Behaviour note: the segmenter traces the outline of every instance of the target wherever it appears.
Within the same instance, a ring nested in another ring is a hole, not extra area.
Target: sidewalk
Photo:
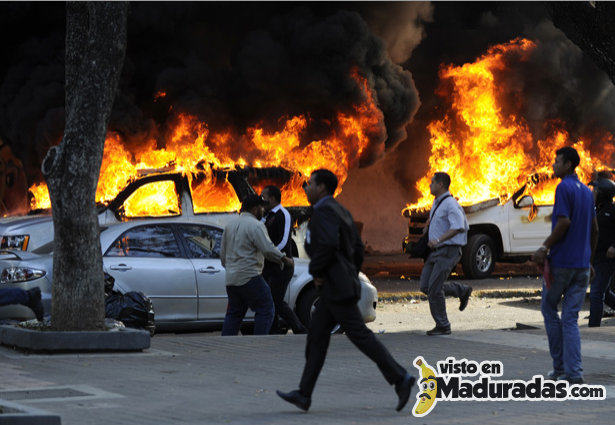
[[[410,412],[415,400],[416,390],[402,413],[395,412],[396,397],[375,366],[341,334],[332,338],[328,357],[313,398],[311,410],[306,414],[279,399],[275,394],[275,389],[290,390],[296,388],[304,359],[305,336],[221,337],[205,333],[156,335],[152,340],[152,348],[146,352],[133,354],[27,355],[0,347],[0,398],[12,397],[13,401],[60,414],[64,425],[161,424],[387,424],[430,423],[572,424],[610,423],[615,413],[615,404],[612,398],[602,401],[528,402],[439,402],[430,416],[420,419],[412,417]],[[475,360],[498,360],[503,362],[505,379],[528,379],[552,369],[543,329],[523,331],[460,331],[446,337],[426,337],[422,331],[388,333],[378,336],[400,362],[416,375],[418,371],[410,365],[416,355],[422,355],[431,365],[450,356]],[[607,397],[615,397],[615,327],[610,324],[604,328],[592,329],[582,328],[585,375],[588,383],[607,385]],[[47,392],[33,391],[25,394],[19,390],[46,388]]]

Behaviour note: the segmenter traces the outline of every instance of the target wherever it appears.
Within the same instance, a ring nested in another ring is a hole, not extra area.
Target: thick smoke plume
[[[146,138],[154,138],[163,146],[168,125],[179,112],[189,113],[207,124],[212,131],[228,131],[240,137],[248,126],[258,125],[266,129],[279,129],[281,120],[300,114],[309,118],[309,125],[303,136],[303,143],[326,138],[334,132],[336,113],[353,113],[355,106],[365,101],[365,93],[353,76],[353,71],[366,80],[383,115],[382,129],[372,133],[372,140],[360,159],[360,165],[368,165],[406,137],[405,128],[419,106],[418,94],[410,73],[392,61],[383,40],[375,35],[359,13],[330,5],[301,7],[297,5],[184,3],[133,3],[129,20],[128,49],[123,74],[109,126],[129,141],[138,143]],[[59,141],[63,128],[64,5],[29,5],[22,8],[3,4],[0,22],[17,31],[8,35],[15,43],[3,53],[8,63],[0,74],[0,136],[9,143],[27,166],[28,175],[37,175],[41,160],[48,148]],[[407,26],[400,26],[401,35],[392,48],[396,58],[408,54],[421,37]],[[413,29],[421,16],[428,16],[428,6],[423,5],[413,13]],[[387,33],[386,40],[395,40],[394,34]],[[384,26],[385,17],[378,17],[378,22]]]

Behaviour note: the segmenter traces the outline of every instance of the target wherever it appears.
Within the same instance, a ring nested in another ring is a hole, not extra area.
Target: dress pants
[[[271,328],[271,333],[279,333],[279,323],[278,316],[282,318],[294,333],[303,333],[307,331],[295,313],[284,300],[288,285],[293,275],[294,267],[286,267],[282,270],[276,269],[277,265],[264,271],[263,276],[269,285],[273,299],[275,310],[273,321]]]
[[[431,314],[438,328],[450,328],[450,323],[447,317],[445,301],[445,296],[451,296],[460,297],[469,290],[469,286],[455,282],[446,282],[451,272],[460,260],[462,254],[462,250],[460,246],[450,245],[436,248],[428,257],[424,264],[420,278],[420,290],[427,295]]]
[[[331,303],[321,297],[315,308],[309,328],[305,353],[306,361],[299,387],[300,392],[307,397],[311,397],[317,379],[325,360],[331,336],[331,332],[335,325],[339,323],[349,339],[356,347],[373,361],[374,361],[389,384],[393,385],[405,377],[406,370],[396,362],[386,348],[366,326],[358,308],[356,302],[344,303]]]
[[[615,309],[615,296],[608,287],[611,279],[612,279],[615,272],[615,259],[594,264],[595,276],[590,287],[590,305],[589,326],[600,326],[603,312],[603,305],[607,304],[610,308]]]

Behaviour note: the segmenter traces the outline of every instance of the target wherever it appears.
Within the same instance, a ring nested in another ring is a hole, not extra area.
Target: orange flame
[[[188,114],[176,114],[163,148],[154,139],[141,141],[136,149],[134,142],[128,145],[118,133],[109,132],[106,139],[100,175],[96,193],[96,201],[105,204],[113,200],[126,185],[148,170],[164,168],[170,172],[183,172],[189,177],[195,213],[239,210],[240,204],[229,182],[216,180],[210,168],[243,167],[248,165],[256,167],[282,167],[297,173],[281,188],[283,195],[283,203],[287,206],[307,205],[307,200],[301,186],[305,178],[313,171],[320,168],[328,168],[338,175],[340,189],[351,168],[355,166],[371,141],[384,139],[384,118],[377,106],[369,82],[353,69],[352,76],[362,90],[364,97],[363,102],[355,105],[353,113],[337,113],[337,122],[332,123],[331,136],[325,140],[305,140],[304,134],[310,123],[310,117],[302,115],[282,118],[278,131],[268,131],[257,125],[248,128],[243,136],[234,137],[230,131],[211,133],[207,124]],[[128,217],[175,214],[179,212],[178,196],[173,187],[159,184],[153,184],[138,190],[124,203],[124,213]],[[32,185],[33,206],[49,208],[50,204],[45,184]],[[165,92],[158,92],[156,98],[163,97]],[[257,184],[257,190],[265,185]]]
[[[29,188],[30,193],[31,191],[32,197],[30,203],[30,210],[42,209],[46,209],[51,208],[51,202],[49,196],[47,187],[45,183],[38,183],[40,184],[35,184]]]
[[[419,180],[416,187],[421,195],[417,202],[407,206],[404,211],[430,208],[433,199],[429,189],[431,177],[435,171],[447,172],[451,177],[451,191],[463,206],[498,197],[502,203],[508,200],[523,184],[528,183],[526,193],[531,194],[537,204],[553,204],[556,181],[548,178],[535,182],[527,178],[536,173],[552,175],[551,165],[556,150],[567,145],[575,147],[581,157],[581,163],[577,170],[580,178],[586,182],[596,168],[605,168],[614,150],[606,148],[601,152],[589,152],[584,141],[579,140],[572,144],[563,123],[550,123],[554,129],[544,140],[535,140],[524,118],[513,114],[505,114],[502,110],[500,91],[495,73],[506,69],[504,56],[513,53],[523,61],[535,47],[535,43],[526,39],[515,39],[508,43],[494,46],[474,62],[458,66],[449,65],[439,71],[443,89],[438,93],[450,100],[449,112],[442,119],[431,122],[428,126],[431,137],[431,151],[428,174]]]

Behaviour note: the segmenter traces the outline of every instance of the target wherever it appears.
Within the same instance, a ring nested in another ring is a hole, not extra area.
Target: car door
[[[551,227],[551,217],[553,205],[539,205],[524,207],[515,207],[511,200],[508,204],[509,218],[508,220],[510,232],[510,253],[519,254],[533,253],[543,242],[550,233]]]
[[[115,240],[105,253],[103,260],[105,271],[115,278],[116,287],[123,292],[136,291],[142,292],[152,300],[155,312],[155,320],[163,322],[174,321],[189,321],[197,319],[197,310],[196,285],[194,269],[189,259],[183,257],[177,238],[171,226],[166,224],[151,224],[136,226],[128,230]]]
[[[198,320],[217,321],[223,320],[227,306],[227,296],[225,282],[225,269],[221,266],[220,251],[223,230],[215,226],[199,224],[179,224],[177,228],[195,271],[196,277],[198,304]]]

